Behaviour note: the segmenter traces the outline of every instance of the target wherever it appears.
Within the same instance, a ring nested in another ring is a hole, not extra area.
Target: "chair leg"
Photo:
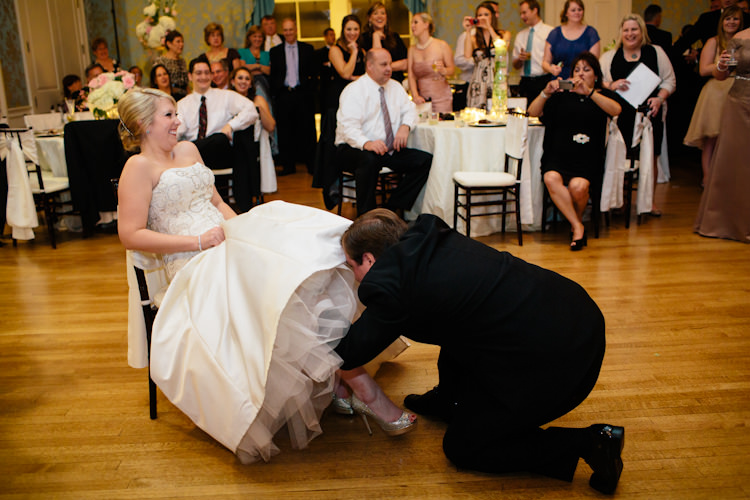
[[[54,213],[50,204],[49,199],[45,193],[42,201],[45,219],[52,248],[56,250],[55,227],[54,229],[55,220]]]
[[[523,245],[523,238],[521,221],[520,204],[520,187],[517,187],[515,193],[515,200],[516,222],[519,247]]]
[[[155,420],[157,417],[157,408],[156,389],[156,385],[152,379],[150,373],[150,366],[149,369],[149,403],[150,419]]]
[[[342,213],[342,209],[344,200],[343,196],[344,186],[344,176],[342,171],[339,175],[339,188],[341,191],[340,195],[341,194],[337,209],[337,214],[340,216]]]
[[[470,188],[465,190],[466,198],[465,212],[466,220],[466,236],[471,238],[470,226],[471,214],[471,192]]]
[[[502,211],[503,209],[502,218],[502,234],[505,234],[506,230],[507,200],[507,191],[503,189],[502,204]]]
[[[458,185],[454,183],[454,203],[453,226],[453,230],[457,230],[458,211],[459,209],[458,205],[459,203],[459,189]]]

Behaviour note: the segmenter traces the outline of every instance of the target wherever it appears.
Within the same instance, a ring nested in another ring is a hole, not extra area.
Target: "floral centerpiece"
[[[116,106],[123,94],[135,86],[135,78],[133,74],[125,71],[120,71],[116,73],[107,72],[101,74],[89,82],[88,106],[92,111],[96,118],[113,118],[117,116]]]
[[[147,7],[144,8],[143,12],[145,19],[136,26],[136,35],[144,47],[148,49],[157,49],[162,47],[164,38],[168,32],[176,29],[176,25],[174,17],[177,15],[175,0],[152,0]]]

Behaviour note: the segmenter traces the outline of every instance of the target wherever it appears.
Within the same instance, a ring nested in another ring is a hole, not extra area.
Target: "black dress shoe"
[[[406,408],[418,414],[437,417],[447,421],[449,420],[452,408],[455,404],[443,397],[438,385],[433,388],[422,395],[412,394],[405,397],[404,404]]]
[[[590,465],[594,472],[591,477],[589,483],[591,487],[605,494],[612,494],[615,490],[622,472],[623,466],[621,455],[624,445],[624,428],[606,424],[596,424],[588,428],[592,438],[592,447],[589,457],[585,457],[586,462]]]

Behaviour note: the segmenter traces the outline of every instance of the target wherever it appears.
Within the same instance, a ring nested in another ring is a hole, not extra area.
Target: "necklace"
[[[422,50],[426,49],[431,43],[433,41],[433,37],[429,37],[428,41],[424,44],[416,43],[416,48]]]
[[[632,59],[636,59],[638,58],[638,54],[634,53],[631,56]]]

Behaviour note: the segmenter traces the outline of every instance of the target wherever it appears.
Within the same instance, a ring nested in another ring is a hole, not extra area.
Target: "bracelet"
[[[591,98],[594,94],[596,90],[597,89],[593,88],[590,93],[587,97],[588,99],[592,99]]]
[[[539,95],[539,96],[546,100],[546,98],[547,100],[550,96],[545,93],[543,89]]]
[[[199,251],[202,251],[201,236],[202,235],[198,235],[198,239]]]
[[[720,68],[719,63],[720,62],[717,62],[716,67],[717,70],[721,72],[726,72],[730,68],[726,67],[724,69]]]

